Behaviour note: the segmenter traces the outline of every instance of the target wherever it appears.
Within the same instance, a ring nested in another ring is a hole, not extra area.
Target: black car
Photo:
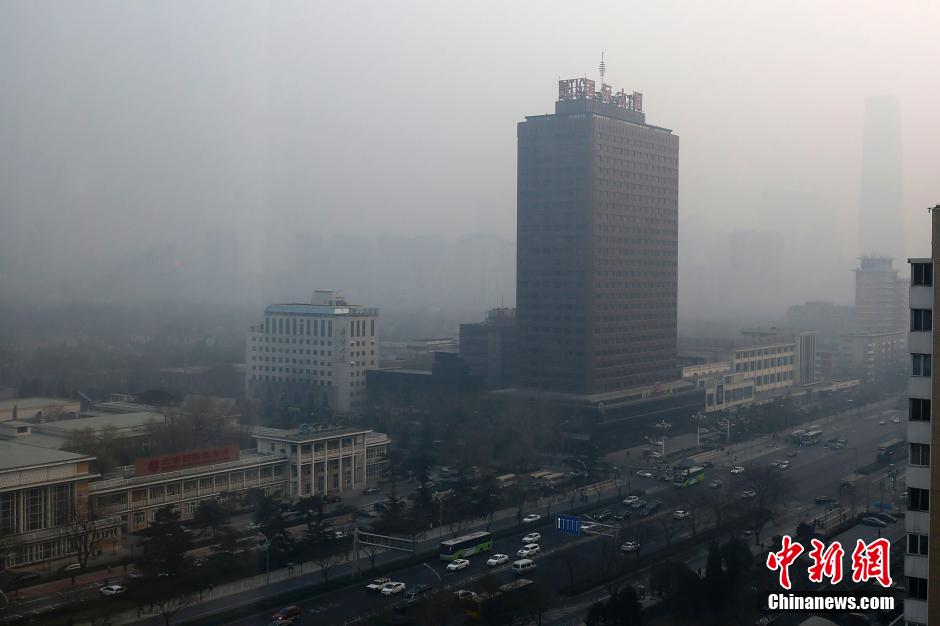
[[[418,598],[431,591],[432,589],[431,585],[421,584],[417,584],[410,589],[406,591],[406,598],[412,598],[410,599]]]
[[[337,495],[330,494],[323,496],[323,502],[329,504],[338,503],[342,501],[342,498]]]
[[[641,514],[643,517],[647,517],[653,514],[659,510],[663,503],[661,500],[656,500],[646,505]]]
[[[839,501],[831,496],[818,496],[813,500],[817,504],[826,504],[835,503]]]
[[[624,521],[630,518],[632,513],[629,511],[625,511],[614,515],[613,518],[618,521]]]
[[[611,517],[613,513],[609,510],[605,509],[595,513],[592,517],[596,521],[600,522],[605,520]]]

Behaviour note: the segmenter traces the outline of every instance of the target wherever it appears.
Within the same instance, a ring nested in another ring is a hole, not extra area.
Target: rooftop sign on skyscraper
[[[622,89],[614,94],[610,85],[603,82],[599,93],[595,89],[595,81],[587,78],[559,79],[559,100],[595,100],[622,108],[635,111],[642,112],[642,93],[636,92],[628,94]]]

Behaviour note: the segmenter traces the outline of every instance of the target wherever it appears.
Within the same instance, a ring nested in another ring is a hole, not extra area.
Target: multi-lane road
[[[783,470],[792,487],[782,514],[763,534],[763,539],[779,532],[791,532],[799,521],[810,520],[824,512],[825,507],[812,502],[816,496],[827,495],[839,498],[848,509],[851,497],[838,489],[842,478],[856,469],[874,461],[879,443],[903,435],[903,423],[878,425],[885,417],[880,413],[860,416],[853,414],[838,422],[826,425],[824,438],[841,437],[849,441],[842,450],[829,450],[821,445],[802,448],[766,439],[761,443],[719,461],[709,472],[707,481],[719,477],[724,483],[723,490],[738,490],[747,484],[747,469],[769,464],[772,459],[786,458],[786,452],[797,451],[789,470]],[[364,583],[356,584],[297,602],[305,614],[316,616],[317,623],[338,623],[387,609],[401,600],[401,596],[383,597],[365,590]],[[536,528],[542,535],[542,553],[536,558],[537,570],[526,577],[545,581],[557,588],[568,583],[568,565],[561,549],[573,547],[586,560],[603,558],[600,544],[607,538],[566,535],[555,531],[549,519]],[[397,570],[390,576],[411,586],[419,583],[431,585],[448,594],[460,588],[472,588],[476,580],[486,573],[492,573],[500,583],[512,580],[514,576],[507,566],[490,569],[485,566],[485,555],[470,558],[471,566],[459,572],[447,573],[444,561],[434,561]],[[688,503],[694,492],[705,498],[710,491],[705,483],[684,490],[650,479],[633,478],[633,486],[648,489],[652,498],[664,500],[662,516],[670,516],[674,508]],[[881,497],[880,479],[887,474],[887,466],[856,487],[855,503],[858,510],[865,510],[866,497],[858,491],[867,490],[872,505]],[[524,525],[510,535],[495,541],[494,551],[514,556],[524,534],[534,528]],[[246,626],[267,623],[271,615],[270,609],[225,622]],[[620,539],[629,539],[640,522],[636,515],[621,528]],[[642,552],[653,551],[663,544],[663,537],[646,536]],[[676,522],[680,530],[669,539],[674,542],[689,535],[690,529],[683,522]],[[558,598],[553,609],[563,613],[564,605],[576,603],[579,599]],[[733,462],[747,468],[743,475],[731,475],[728,468]],[[897,534],[898,529],[892,526],[890,534]]]

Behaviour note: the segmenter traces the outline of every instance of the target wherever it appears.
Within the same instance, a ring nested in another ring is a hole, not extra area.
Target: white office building
[[[251,327],[246,341],[246,397],[264,402],[283,403],[315,413],[320,410],[328,409],[338,413],[355,413],[364,409],[366,398],[366,369],[379,367],[379,336],[378,309],[350,304],[337,291],[316,291],[309,304],[274,304],[267,307],[263,321]]]

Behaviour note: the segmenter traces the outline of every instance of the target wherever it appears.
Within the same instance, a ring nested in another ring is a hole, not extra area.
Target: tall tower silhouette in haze
[[[904,246],[903,202],[900,137],[900,116],[898,100],[892,95],[870,97],[866,100],[860,184],[859,211],[859,256],[873,254],[899,259],[905,257]]]

